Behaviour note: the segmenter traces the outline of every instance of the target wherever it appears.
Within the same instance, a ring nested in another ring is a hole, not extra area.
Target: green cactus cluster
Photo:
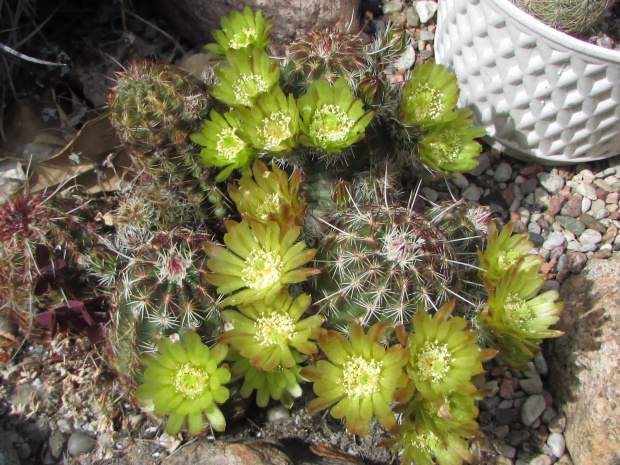
[[[476,402],[486,395],[473,382],[483,371],[482,363],[494,356],[510,366],[521,366],[535,354],[542,339],[560,335],[549,327],[557,321],[561,306],[554,291],[540,293],[545,279],[526,235],[514,234],[511,223],[500,232],[485,209],[460,200],[426,200],[419,194],[422,183],[472,169],[480,149],[470,110],[456,108],[458,89],[454,75],[431,61],[411,65],[409,32],[392,27],[367,46],[357,35],[333,31],[314,31],[295,40],[282,64],[266,53],[272,24],[260,13],[247,8],[224,19],[208,49],[218,58],[211,83],[200,82],[172,65],[132,64],[120,76],[110,95],[110,117],[140,173],[110,203],[82,223],[61,211],[79,208],[39,195],[18,197],[0,209],[0,258],[11,265],[0,270],[0,299],[3,313],[17,313],[30,320],[29,302],[45,310],[67,299],[65,287],[38,294],[38,286],[58,286],[58,273],[70,259],[83,271],[85,295],[102,296],[109,302],[107,334],[100,348],[123,386],[141,406],[167,417],[166,432],[201,434],[208,424],[218,432],[226,427],[224,403],[252,397],[260,408],[277,401],[289,409],[311,380],[316,397],[308,404],[311,413],[327,410],[355,435],[369,435],[374,419],[393,436],[383,443],[402,452],[403,463],[458,465],[473,460],[467,442],[479,434]]]

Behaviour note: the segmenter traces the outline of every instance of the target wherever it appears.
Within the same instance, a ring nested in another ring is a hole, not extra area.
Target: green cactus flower
[[[412,126],[420,130],[426,129],[438,124],[447,122],[455,119],[457,115],[453,112],[458,100],[459,90],[455,74],[447,71],[443,65],[436,64],[433,60],[429,60],[424,63],[415,66],[411,77],[404,87],[398,115],[401,122],[406,125]]]
[[[472,127],[473,121],[473,115],[469,108],[454,110],[455,119],[435,125],[421,137],[418,143],[418,155],[420,159],[427,167],[445,174],[453,172],[467,172],[476,167],[478,162],[474,159],[481,153],[481,145],[473,139],[486,135],[486,131],[478,127]]]
[[[381,442],[378,446],[392,446],[396,452],[402,449],[401,460],[403,465],[462,465],[463,461],[474,462],[466,438],[470,438],[477,434],[477,424],[473,423],[473,428],[462,427],[457,423],[451,424],[450,420],[438,423],[439,418],[445,420],[428,401],[415,399],[404,406],[403,413],[398,407],[394,409],[402,413],[400,423],[391,433],[394,437]]]
[[[457,302],[453,300],[441,306],[433,316],[422,310],[418,310],[413,320],[414,333],[405,335],[403,328],[399,327],[399,340],[408,348],[410,355],[406,369],[416,388],[426,399],[436,399],[451,393],[473,388],[471,377],[484,372],[482,362],[494,356],[496,352],[488,349],[482,351],[477,343],[479,334],[470,330],[471,325],[464,318],[457,316],[450,318]]]
[[[534,246],[527,233],[513,234],[514,223],[510,222],[504,226],[500,233],[494,222],[489,222],[488,229],[487,245],[484,251],[479,251],[480,265],[485,271],[480,273],[492,286],[497,286],[508,271],[519,263],[523,279],[536,279],[538,284],[542,284],[546,279],[542,276],[536,276],[540,267],[545,259],[538,255],[527,255]],[[531,270],[535,270],[532,274]]]
[[[316,253],[316,249],[306,249],[305,241],[295,243],[300,234],[302,228],[289,224],[282,227],[271,221],[264,225],[253,221],[245,220],[239,223],[230,219],[226,224],[228,231],[223,237],[227,248],[208,242],[204,243],[205,252],[212,258],[206,264],[212,272],[206,279],[217,287],[218,294],[224,294],[243,289],[221,301],[223,306],[241,304],[264,299],[266,304],[271,304],[279,293],[291,284],[306,280],[308,276],[319,273],[315,268],[298,268],[312,259]]]
[[[208,167],[214,166],[226,168],[215,178],[218,182],[226,179],[234,169],[242,170],[249,167],[251,161],[257,157],[257,151],[248,144],[242,131],[235,111],[228,112],[221,115],[212,109],[209,120],[204,121],[201,132],[194,133],[190,135],[192,141],[204,147],[200,153],[200,162]]]
[[[147,367],[144,373],[144,384],[140,385],[135,392],[135,397],[142,402],[151,401],[154,405],[154,410],[157,415],[164,415],[170,413],[166,426],[166,434],[175,435],[185,424],[190,434],[195,435],[202,431],[204,422],[203,411],[215,431],[223,431],[226,426],[225,418],[216,404],[225,402],[229,396],[229,390],[222,385],[230,381],[231,375],[227,365],[219,366],[226,356],[228,349],[226,345],[217,344],[211,350],[203,343],[196,332],[187,332],[182,343],[173,341],[169,338],[161,338],[158,343],[159,355],[143,354],[140,359]]]
[[[247,170],[238,183],[239,187],[228,184],[228,191],[231,198],[244,218],[253,220],[264,224],[268,221],[274,221],[283,227],[292,217],[294,226],[303,226],[306,207],[305,194],[300,193],[301,172],[296,168],[290,178],[286,172],[279,169],[274,163],[270,172],[262,161],[256,160],[251,170]]]
[[[304,355],[310,355],[318,352],[317,345],[309,339],[317,340],[324,317],[318,315],[314,315],[299,321],[311,303],[311,296],[303,294],[294,299],[287,293],[281,293],[274,300],[272,304],[268,305],[261,301],[257,301],[247,304],[238,306],[239,311],[225,310],[221,313],[223,320],[231,324],[233,329],[227,331],[220,337],[219,342],[229,343],[237,349],[243,357],[249,359],[251,364],[261,370],[271,372],[279,366],[286,369],[292,368],[296,363],[291,348],[295,349]]]
[[[268,36],[274,25],[266,22],[270,17],[264,18],[260,9],[254,14],[249,6],[245,6],[243,13],[236,11],[232,11],[229,17],[223,17],[221,20],[221,30],[213,31],[213,35],[218,44],[207,44],[204,48],[220,55],[225,55],[227,51],[231,49],[240,50],[246,50],[254,48],[265,48],[269,43]]]
[[[280,87],[275,87],[271,92],[261,95],[251,109],[239,109],[240,121],[253,146],[261,151],[275,153],[287,152],[298,145],[299,115],[296,102],[292,94],[285,96]]]
[[[563,302],[556,302],[559,296],[558,291],[547,291],[537,296],[544,282],[544,276],[541,280],[524,278],[524,274],[518,263],[504,275],[496,288],[486,285],[489,296],[487,303],[483,310],[478,316],[480,326],[491,333],[486,339],[488,344],[498,350],[498,359],[503,362],[514,367],[521,367],[538,352],[540,344],[543,338],[559,337],[564,333],[548,328],[556,323],[563,308]]]
[[[401,345],[394,345],[387,350],[380,340],[387,327],[386,323],[375,323],[365,335],[362,325],[354,325],[349,332],[349,340],[334,330],[324,332],[319,338],[319,345],[330,361],[320,360],[317,365],[303,368],[301,372],[302,376],[314,382],[313,390],[319,397],[310,402],[308,411],[312,414],[332,406],[330,413],[334,418],[341,419],[346,417],[346,426],[349,432],[362,436],[368,435],[373,415],[387,429],[392,429],[397,423],[390,404],[394,401],[395,389],[405,387],[406,375],[403,370],[408,358],[408,351]]]
[[[248,359],[238,354],[233,353],[231,359],[235,361],[231,368],[232,377],[232,381],[244,378],[240,391],[241,397],[248,398],[256,391],[256,404],[260,407],[266,407],[270,399],[278,401],[286,408],[292,407],[295,398],[301,396],[302,390],[300,384],[306,380],[300,375],[301,367],[300,365],[306,358],[294,349],[291,352],[295,361],[295,365],[290,368],[285,368],[278,366],[271,371],[263,371],[252,365]]]
[[[280,74],[280,69],[277,62],[269,57],[263,49],[254,49],[249,55],[246,51],[234,50],[229,50],[226,54],[229,66],[216,66],[213,71],[219,80],[218,84],[211,89],[212,96],[233,107],[239,107],[252,106],[259,95],[269,92],[278,82]]]
[[[301,142],[307,146],[314,146],[327,153],[338,153],[363,138],[365,129],[373,117],[374,112],[365,112],[362,100],[355,98],[345,78],[339,78],[332,86],[325,80],[318,80],[312,83],[307,93],[300,98],[298,102],[299,112],[303,122],[302,129],[304,134],[301,138]]]

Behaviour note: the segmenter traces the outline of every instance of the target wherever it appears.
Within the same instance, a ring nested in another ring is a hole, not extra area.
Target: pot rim
[[[508,19],[519,23],[532,32],[544,37],[560,46],[591,57],[615,63],[620,64],[620,51],[609,49],[583,41],[564,32],[553,28],[534,16],[527,13],[509,0],[479,0],[491,4],[504,13]]]

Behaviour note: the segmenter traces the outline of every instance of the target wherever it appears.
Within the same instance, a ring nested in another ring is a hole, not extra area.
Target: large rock
[[[273,28],[270,38],[270,53],[283,56],[288,45],[297,37],[312,30],[330,27],[343,31],[358,32],[358,15],[360,0],[199,0],[158,0],[167,18],[176,28],[180,34],[195,45],[202,45],[213,41],[211,31],[220,28],[221,17],[228,16],[233,9],[240,11],[247,5],[255,10],[261,9],[264,15],[272,15]]]
[[[197,440],[186,445],[164,460],[161,465],[188,465],[192,464],[209,465],[292,465],[292,461],[280,448],[280,444],[276,441],[256,439],[244,441],[240,443],[231,443],[220,441]]]
[[[590,465],[597,464],[620,465],[620,255],[614,254],[609,260],[590,260],[580,275],[574,275],[565,282],[560,291],[565,307],[562,317],[556,328],[565,332],[565,336],[548,342],[547,360],[550,366],[549,382],[559,408],[568,418],[565,434],[566,444],[576,465]]]

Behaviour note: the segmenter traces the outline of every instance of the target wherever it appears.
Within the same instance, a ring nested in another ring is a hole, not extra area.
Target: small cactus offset
[[[116,84],[111,90],[109,101],[111,120],[122,142],[128,147],[131,157],[138,168],[159,178],[173,175],[182,179],[188,174],[199,174],[200,168],[196,161],[196,147],[189,138],[189,134],[198,129],[202,120],[206,117],[210,108],[210,102],[203,84],[183,70],[174,66],[145,62],[129,64],[127,70],[118,74]]]
[[[356,206],[350,211],[342,212],[333,226],[333,230],[327,234],[318,247],[316,265],[323,273],[314,281],[318,301],[326,313],[330,326],[346,328],[352,321],[366,326],[380,320],[393,325],[409,323],[418,308],[437,308],[458,290],[458,269],[456,255],[447,238],[434,223],[405,207]]]
[[[109,358],[111,366],[124,378],[129,387],[139,379],[139,357],[141,352],[152,352],[161,337],[196,330],[212,338],[216,334],[219,321],[219,300],[206,279],[207,270],[207,257],[202,248],[202,243],[207,237],[201,234],[180,230],[158,234],[136,251],[119,275],[113,297],[112,326]]]
[[[578,35],[586,33],[594,27],[602,22],[604,17],[616,1],[612,0],[515,0],[515,3],[524,11],[538,18],[547,24],[566,33]]]
[[[354,84],[358,82],[364,74],[371,69],[371,59],[359,35],[328,29],[323,29],[309,32],[299,37],[289,46],[283,73],[287,87],[294,91],[305,92],[314,81],[323,80],[333,83],[342,76],[350,83]]]

